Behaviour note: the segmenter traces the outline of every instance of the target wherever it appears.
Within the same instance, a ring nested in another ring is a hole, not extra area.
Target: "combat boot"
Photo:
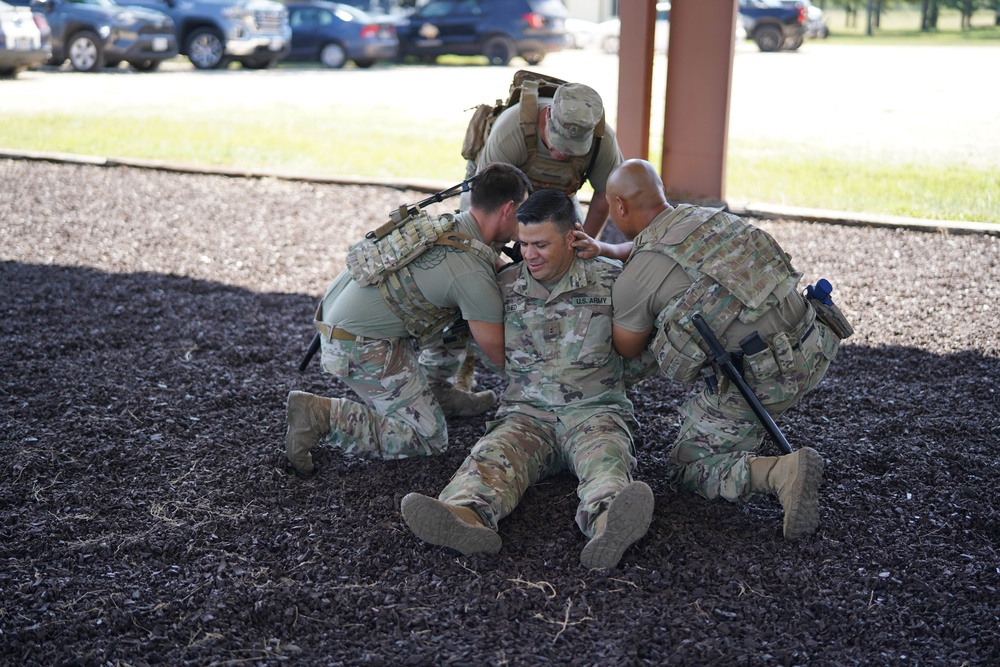
[[[494,554],[500,551],[502,540],[497,533],[483,523],[476,512],[470,507],[450,504],[416,493],[411,493],[402,498],[401,509],[405,523],[417,537],[429,543],[454,549],[465,555],[480,553]]]
[[[769,493],[778,497],[784,507],[784,519],[783,530],[785,539],[792,540],[814,533],[819,523],[819,512],[817,495],[822,479],[824,464],[821,455],[811,447],[804,447],[791,454],[777,457],[755,457],[750,459],[750,477],[751,491]]]
[[[316,471],[310,451],[318,442],[320,437],[329,432],[332,403],[331,399],[300,391],[291,391],[288,395],[286,409],[287,426],[286,439],[286,455],[296,474],[301,477],[311,476]]]
[[[648,485],[640,481],[633,481],[622,489],[612,500],[607,509],[596,519],[594,536],[584,547],[581,554],[581,564],[588,568],[611,568],[616,566],[624,552],[629,546],[645,535],[651,522],[654,503],[653,493]]]
[[[475,374],[475,353],[471,346],[467,351],[466,357],[459,369],[457,373],[454,385],[456,388],[466,392],[471,392],[476,385]]]
[[[446,417],[465,417],[481,415],[494,407],[497,401],[497,397],[495,393],[489,390],[476,392],[468,392],[446,383],[432,383],[431,388]]]

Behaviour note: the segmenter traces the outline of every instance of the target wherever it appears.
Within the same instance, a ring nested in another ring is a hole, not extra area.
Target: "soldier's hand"
[[[576,223],[576,228],[573,232],[575,239],[571,244],[575,251],[577,257],[584,259],[592,259],[596,257],[600,254],[600,247],[597,241],[587,234],[580,223]]]

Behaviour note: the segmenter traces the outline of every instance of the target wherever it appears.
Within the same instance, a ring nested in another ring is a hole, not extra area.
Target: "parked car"
[[[583,49],[595,46],[600,35],[598,23],[588,20],[571,17],[567,17],[564,21],[567,37],[567,43],[566,48],[577,49]]]
[[[135,6],[118,4],[113,0],[7,0],[10,4],[33,7],[44,14],[52,33],[52,54],[49,64],[59,66],[68,59],[75,70],[82,72],[92,72],[108,67],[116,67],[124,60],[140,71],[154,71],[162,61],[176,56],[178,52],[173,23],[164,13]]]
[[[826,39],[829,35],[829,30],[823,10],[810,3],[807,7],[807,12],[806,37],[812,39]]]
[[[288,24],[288,12],[281,3],[270,0],[128,0],[133,3],[165,12],[174,20],[180,52],[198,69],[222,69],[234,60],[251,69],[266,69],[287,54],[291,43],[291,30]]]
[[[671,2],[657,2],[656,7],[654,42],[654,50],[658,52],[666,52],[669,41],[669,15],[671,7]],[[598,24],[598,46],[607,53],[617,54],[619,50],[620,34],[621,25],[618,16]]]
[[[432,0],[397,24],[401,58],[414,57],[432,63],[440,55],[485,55],[492,65],[507,65],[514,57],[519,56],[532,66],[541,63],[546,54],[566,48],[568,41],[565,26],[567,11],[561,0]]]
[[[24,70],[36,67],[47,62],[51,56],[51,32],[44,15],[33,13],[29,8],[14,6],[0,1],[0,77],[15,77]]]
[[[292,32],[291,51],[285,59],[291,61],[319,61],[326,67],[334,69],[341,68],[351,59],[358,67],[366,68],[381,60],[393,60],[397,55],[399,45],[394,24],[384,18],[380,21],[353,6],[318,0],[308,2],[286,2],[289,13],[289,22]]]
[[[738,11],[748,38],[754,40],[761,52],[771,52],[781,50],[795,51],[802,45],[806,33],[807,11],[805,3],[798,0],[739,0]]]

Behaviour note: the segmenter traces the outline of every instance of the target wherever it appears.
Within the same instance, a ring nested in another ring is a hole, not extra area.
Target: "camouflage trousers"
[[[471,334],[466,330],[461,333],[445,337],[443,341],[438,344],[422,349],[419,356],[419,365],[430,381],[444,383],[455,376],[468,354],[474,353],[475,348]],[[485,358],[485,354],[480,356]]]
[[[427,378],[418,363],[416,351],[410,339],[370,339],[359,337],[351,342],[323,337],[321,364],[325,371],[339,378],[359,396],[364,403],[343,399],[333,399],[328,442],[348,454],[385,459],[396,459],[440,454],[448,448],[448,437],[445,416],[432,392]]]
[[[560,421],[546,422],[515,412],[489,424],[487,433],[479,440],[439,497],[444,502],[472,507],[489,526],[496,530],[500,521],[514,510],[529,487],[546,478],[562,472],[570,472],[578,478],[577,494],[580,502],[576,513],[576,523],[587,537],[592,537],[594,522],[620,490],[631,482],[636,461],[633,455],[631,435],[623,419],[613,412],[601,412],[567,427]]]
[[[749,462],[767,432],[736,387],[727,380],[720,379],[718,389],[713,392],[707,388],[682,405],[680,433],[673,445],[668,461],[668,473],[671,484],[678,489],[695,492],[709,499],[721,497],[729,501],[738,501],[750,497]],[[824,324],[813,320],[813,308],[794,332],[769,340],[769,349],[744,358],[744,377],[770,415],[776,418],[821,381],[839,348],[840,341]]]

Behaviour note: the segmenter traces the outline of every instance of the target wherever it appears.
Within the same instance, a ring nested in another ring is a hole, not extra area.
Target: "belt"
[[[815,328],[815,322],[809,326],[809,327],[803,336],[799,339],[799,341],[792,345],[792,350],[798,350],[801,345],[811,334]]]
[[[345,341],[354,341],[359,337],[339,327],[329,325],[320,321],[315,321],[314,324],[317,330],[323,335],[329,339],[333,339]]]

